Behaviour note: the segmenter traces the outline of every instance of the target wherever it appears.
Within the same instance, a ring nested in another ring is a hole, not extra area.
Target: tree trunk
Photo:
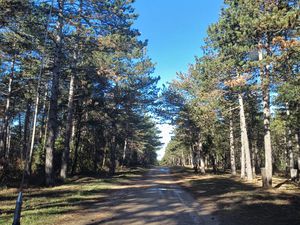
[[[300,129],[297,128],[296,131],[295,135],[295,139],[296,145],[295,144],[296,151],[300,156]]]
[[[248,136],[247,132],[246,121],[245,117],[243,99],[241,94],[240,94],[237,96],[239,97],[240,115],[240,119],[241,135],[242,145],[242,149],[244,149],[244,153],[246,166],[246,170],[247,180],[252,181],[253,179],[252,169],[251,162],[251,158],[249,144]]]
[[[23,152],[23,158],[27,160],[27,155],[29,140],[29,136],[30,122],[31,106],[31,102],[29,99],[27,102],[25,117],[24,123],[23,144],[23,149],[22,154]]]
[[[40,129],[39,139],[40,143],[43,136],[43,134],[45,134],[46,119],[48,114],[48,112],[47,107],[48,109],[46,102],[47,104],[48,90],[48,85],[46,85],[44,98],[43,103],[42,109],[41,112],[42,115]]]
[[[67,177],[67,168],[69,160],[70,147],[70,143],[72,131],[73,114],[74,98],[74,89],[75,77],[72,73],[71,77],[69,91],[68,103],[67,116],[66,126],[65,135],[64,151],[63,151],[61,164],[60,177],[64,179]]]
[[[22,113],[20,112],[18,116],[18,124],[19,132],[18,130],[19,134],[20,146],[19,145],[20,156],[19,156],[22,162],[23,162],[24,158],[24,156],[22,150],[22,145],[23,147],[22,142],[22,137],[23,139],[22,130],[23,130],[22,127],[22,122],[21,115]]]
[[[10,152],[11,142],[11,128],[9,124],[7,127],[7,131],[6,146],[7,144],[6,149],[6,154],[5,158],[8,159],[9,159]]]
[[[126,157],[127,151],[127,143],[128,145],[127,141],[128,142],[127,138],[125,138],[124,143],[123,151],[122,162],[122,166],[126,165],[125,164]]]
[[[50,102],[49,111],[48,128],[48,132],[46,146],[46,160],[45,165],[46,185],[54,185],[53,168],[53,158],[56,136],[58,123],[57,125],[57,109],[59,90],[59,80],[61,71],[62,51],[63,26],[64,0],[58,0],[58,11],[57,30],[57,34],[55,38],[56,44],[54,59],[54,66],[52,72],[52,82]]]
[[[198,148],[200,149],[198,149],[199,155],[199,162],[200,172],[203,174],[205,174],[206,170],[205,172],[205,167],[203,155],[203,145],[201,140],[199,136]]]
[[[216,157],[213,153],[211,156],[212,161],[213,173],[216,174],[217,172],[217,162]]]
[[[111,140],[110,151],[110,160],[109,173],[110,175],[114,175],[115,174],[116,164],[116,137],[114,133]],[[113,126],[113,129],[115,129],[115,126]]]
[[[80,113],[79,119],[77,124],[77,128],[75,144],[74,149],[74,158],[72,167],[71,174],[74,175],[76,171],[78,159],[78,153],[79,147],[81,136],[81,119],[82,115]]]
[[[26,174],[29,176],[31,173],[31,167],[32,163],[33,151],[35,141],[36,127],[38,111],[39,101],[39,88],[37,88],[36,95],[35,108],[34,112],[33,129],[32,127],[31,141],[29,153],[28,157],[26,161]]]
[[[292,179],[292,171],[294,168],[294,158],[292,142],[292,133],[289,122],[290,120],[290,113],[289,104],[290,103],[286,102],[286,113],[287,119],[286,117],[287,123],[286,127],[287,133],[286,137],[287,143],[287,151],[289,158],[289,164],[290,176]]]
[[[192,162],[193,168],[195,173],[198,173],[197,161],[197,157],[196,153],[194,149],[194,147],[191,143],[190,149],[192,158]]]
[[[256,177],[257,160],[257,139],[252,146],[252,166],[253,176]]]
[[[231,111],[230,124],[230,157],[231,169],[231,173],[232,175],[236,175],[236,170],[235,153],[234,141],[234,137],[233,122],[232,113]]]
[[[9,76],[8,85],[8,90],[7,94],[6,103],[4,111],[4,116],[2,132],[2,137],[0,141],[0,146],[2,149],[2,154],[5,158],[7,155],[6,151],[7,149],[7,145],[8,129],[10,117],[10,112],[12,89],[12,85],[14,76],[15,66],[16,57],[14,54],[13,60],[11,64],[11,72]]]
[[[270,81],[269,66],[265,66],[261,65],[260,72],[262,90],[263,102],[263,107],[264,129],[264,137],[265,159],[265,176],[266,174],[265,182],[268,182],[263,186],[270,189],[272,186],[272,174],[273,170],[272,165],[272,148],[271,143],[270,122],[271,115],[270,110]],[[259,52],[259,61],[263,60],[263,53],[262,48],[260,48],[258,54]]]

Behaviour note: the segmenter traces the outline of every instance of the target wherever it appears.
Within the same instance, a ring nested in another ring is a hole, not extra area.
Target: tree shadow
[[[186,188],[191,189],[195,197],[199,199],[200,203],[207,204],[213,203],[216,207],[214,213],[219,217],[221,225],[271,225],[300,225],[300,190],[295,186],[294,191],[284,191],[277,189],[291,182],[284,182],[276,185],[274,189],[268,190],[263,189],[250,183],[243,182],[228,175],[222,175],[224,176],[201,177],[192,179],[188,186],[184,184]]]

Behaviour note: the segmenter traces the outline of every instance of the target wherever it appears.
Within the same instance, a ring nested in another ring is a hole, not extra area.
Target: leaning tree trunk
[[[53,158],[56,136],[58,123],[57,125],[57,109],[59,90],[59,79],[61,70],[62,52],[63,25],[63,20],[64,0],[58,0],[58,10],[57,31],[58,33],[55,38],[56,44],[54,59],[54,65],[52,73],[52,82],[50,102],[49,110],[48,127],[48,132],[46,144],[46,160],[45,165],[46,185],[54,185],[53,168]]]
[[[235,155],[234,138],[233,121],[232,114],[231,112],[230,123],[230,152],[230,157],[231,169],[231,173],[232,175],[236,175],[236,168]]]
[[[241,94],[238,95],[239,100],[240,112],[240,119],[241,135],[242,145],[242,149],[244,149],[244,153],[246,166],[246,170],[247,180],[252,181],[253,179],[252,169],[251,162],[251,158],[249,144],[248,136],[247,132],[246,121],[245,117],[244,108],[243,99]]]
[[[269,66],[265,66],[261,65],[260,71],[261,81],[262,90],[263,102],[263,107],[264,129],[264,137],[265,159],[265,177],[263,180],[263,186],[266,188],[271,188],[272,186],[272,149],[271,143],[270,122],[271,117],[270,108],[270,81]],[[259,61],[263,61],[263,53],[262,48],[259,48]]]

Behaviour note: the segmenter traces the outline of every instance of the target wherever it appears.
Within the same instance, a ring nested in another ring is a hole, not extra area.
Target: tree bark
[[[253,179],[252,169],[251,162],[251,158],[249,144],[248,136],[247,132],[246,121],[245,117],[243,99],[241,94],[240,94],[237,96],[239,97],[240,115],[240,119],[241,135],[242,145],[242,149],[244,149],[245,164],[246,168],[246,172],[247,180],[252,181]]]
[[[273,187],[272,186],[272,174],[273,170],[272,165],[272,148],[271,143],[270,122],[271,115],[270,110],[270,81],[269,66],[267,66],[261,65],[260,72],[262,90],[263,102],[263,107],[264,129],[264,137],[265,159],[265,174],[266,176],[265,181],[268,183],[264,184],[264,187],[269,188]],[[263,61],[263,51],[261,47],[260,46],[258,53],[259,57],[259,61]]]
[[[79,147],[81,136],[81,123],[82,115],[80,112],[79,117],[79,118],[77,122],[77,128],[75,144],[74,149],[74,158],[72,167],[71,174],[74,175],[76,171],[78,159],[78,153]]]
[[[63,151],[61,164],[60,177],[64,179],[67,177],[67,170],[69,159],[70,147],[70,143],[72,131],[73,114],[74,98],[74,89],[75,77],[73,73],[71,76],[69,91],[68,106],[67,113],[67,117],[65,134],[65,138],[64,151]]]
[[[195,173],[199,172],[198,171],[197,163],[197,159],[196,152],[195,152],[193,144],[190,145],[191,156],[193,168]]]
[[[26,159],[27,155],[29,139],[30,120],[31,108],[31,102],[29,99],[27,102],[25,116],[24,125],[23,142],[23,147],[22,154],[24,159]]]
[[[234,141],[234,137],[233,122],[232,113],[231,111],[230,122],[230,157],[231,169],[231,173],[232,175],[236,175],[236,170],[235,153]]]
[[[286,116],[287,116],[286,120],[287,124],[286,127],[287,133],[286,137],[287,143],[287,151],[289,158],[289,163],[290,177],[292,177],[292,171],[294,168],[294,156],[292,142],[292,133],[289,122],[290,120],[290,113],[289,104],[290,103],[286,102]]]
[[[13,59],[11,65],[11,70],[8,81],[8,90],[7,95],[5,108],[4,112],[4,116],[2,132],[2,137],[0,141],[0,146],[2,149],[2,154],[6,159],[7,153],[6,154],[7,146],[8,129],[10,117],[10,111],[12,90],[12,86],[14,75],[15,67],[16,57],[14,54]]]
[[[20,112],[18,116],[18,124],[19,132],[18,130],[19,134],[20,146],[19,145],[20,156],[19,156],[22,162],[23,162],[24,158],[24,156],[22,150],[22,140],[23,136],[22,131],[23,130],[22,127],[22,121],[21,116],[22,112]]]
[[[258,153],[257,146],[257,140],[255,140],[253,145],[252,148],[252,166],[253,176],[256,177],[257,160],[257,151]]]
[[[109,173],[110,175],[114,175],[115,174],[116,164],[116,136],[114,133],[111,140],[110,149],[110,156]],[[113,126],[113,129],[115,129],[115,126]]]
[[[55,49],[54,62],[54,66],[52,72],[52,82],[50,102],[49,112],[48,127],[48,132],[46,144],[46,160],[45,165],[46,185],[54,185],[53,168],[53,158],[57,129],[58,124],[57,123],[57,109],[59,90],[59,81],[61,70],[62,53],[63,31],[63,23],[64,17],[63,19],[64,4],[65,0],[58,0],[58,18],[56,27],[57,29],[57,34],[55,38],[56,45]]]
[[[201,140],[199,136],[198,146],[199,162],[200,172],[203,174],[205,174],[206,170],[205,172],[205,167],[203,155],[203,145]]]
[[[127,151],[127,147],[128,141],[126,137],[124,141],[123,151],[122,162],[122,166],[126,165],[125,164],[126,157]]]

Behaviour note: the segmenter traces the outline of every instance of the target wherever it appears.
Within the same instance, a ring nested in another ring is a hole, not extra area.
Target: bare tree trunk
[[[296,129],[295,137],[296,147],[295,145],[296,151],[299,155],[300,153],[300,129]]]
[[[241,94],[239,94],[238,97],[239,97],[240,113],[240,118],[241,134],[242,144],[244,151],[246,167],[246,170],[247,180],[252,181],[253,179],[252,168],[251,164],[251,160],[249,144],[247,131],[246,122],[245,116],[244,109],[243,99]]]
[[[191,156],[192,160],[192,163],[195,174],[196,173],[198,172],[197,161],[197,156],[195,151],[194,148],[193,144],[191,144],[190,148],[191,154],[192,158]]]
[[[182,162],[182,166],[184,166],[185,168],[186,164],[186,160],[184,155],[184,151],[182,148],[181,154]]]
[[[76,171],[78,159],[78,153],[79,147],[81,136],[81,123],[82,115],[80,112],[79,117],[77,124],[77,128],[75,144],[74,149],[74,158],[72,167],[71,174],[74,175]]]
[[[57,32],[58,32],[55,38],[56,44],[54,59],[54,65],[52,73],[52,82],[49,113],[48,126],[48,132],[46,146],[46,160],[45,165],[46,185],[54,185],[53,168],[53,157],[56,137],[57,127],[57,106],[59,91],[59,81],[61,70],[62,52],[63,30],[64,16],[63,18],[64,4],[65,0],[58,0],[58,9]]]
[[[231,111],[230,124],[230,155],[231,171],[232,175],[236,175],[236,170],[235,153],[234,141],[234,137],[233,122],[232,113]]]
[[[7,149],[7,145],[8,129],[10,117],[10,112],[12,89],[12,85],[14,76],[15,66],[16,57],[14,54],[13,60],[11,64],[11,72],[9,76],[8,85],[8,90],[7,95],[5,108],[4,112],[4,116],[2,132],[2,137],[0,141],[0,146],[2,149],[2,154],[5,158],[7,155],[6,151]]]
[[[213,153],[211,156],[213,169],[213,173],[216,174],[217,172],[217,162],[216,157]]]
[[[123,151],[122,162],[122,166],[126,165],[125,164],[126,157],[127,151],[127,143],[128,145],[127,141],[128,142],[127,138],[125,138],[124,143]]]
[[[24,123],[23,144],[23,148],[22,155],[23,153],[23,158],[26,159],[27,155],[29,139],[30,120],[31,108],[31,102],[29,99],[27,102],[25,117]]]
[[[300,137],[299,139],[300,133],[300,129],[298,128],[297,127],[295,135],[296,147],[296,151],[298,155],[297,163],[298,165],[298,169],[300,172]]]
[[[33,124],[31,140],[30,148],[28,157],[26,161],[26,165],[25,168],[27,176],[31,175],[31,169],[32,161],[33,151],[35,139],[36,129],[37,117],[38,113],[39,97],[38,89],[37,88],[36,98],[34,114]]]
[[[8,159],[9,159],[10,152],[11,142],[11,128],[9,124],[7,127],[7,131],[6,146],[7,144],[6,149],[6,154],[5,158]]]
[[[67,168],[69,160],[70,147],[70,143],[72,131],[73,114],[74,98],[74,89],[75,77],[73,73],[71,76],[69,91],[68,107],[66,127],[65,134],[65,139],[64,150],[62,156],[61,168],[60,173],[61,178],[65,179],[67,176]]]
[[[272,148],[271,143],[270,122],[271,115],[270,110],[270,81],[269,66],[263,66],[262,64],[260,71],[262,89],[263,101],[263,106],[264,128],[264,137],[265,159],[265,175],[266,175],[264,184],[262,185],[266,188],[271,188],[272,186],[272,174],[273,170],[272,165]],[[259,57],[259,60],[262,61],[263,59],[263,53],[262,48],[260,48],[258,53]]]
[[[206,170],[205,172],[205,167],[203,155],[203,145],[201,140],[199,136],[198,146],[199,150],[198,148],[199,154],[199,162],[200,172],[203,174],[205,174]]]
[[[22,150],[22,137],[23,139],[22,130],[22,124],[21,115],[21,111],[18,116],[18,122],[19,132],[20,146],[19,145],[20,157],[20,158],[23,163],[24,158]]]
[[[114,133],[111,140],[110,155],[109,174],[112,175],[116,174],[115,173],[116,165],[116,136]],[[115,129],[115,126],[113,126],[113,129]]]
[[[47,104],[48,90],[48,85],[46,85],[46,88],[44,97],[43,104],[41,112],[42,113],[41,124],[40,132],[39,137],[40,141],[39,139],[40,142],[44,133],[45,135],[45,129],[46,131],[45,127],[47,123],[46,121],[48,113],[47,107],[48,109],[46,102]]]
[[[253,176],[256,177],[256,173],[257,161],[257,141],[255,141],[252,147],[252,166]]]
[[[286,126],[287,132],[286,138],[287,142],[287,151],[289,158],[289,162],[290,176],[292,176],[292,169],[294,169],[294,158],[292,142],[292,133],[289,122],[290,120],[290,115],[289,104],[290,103],[286,102],[286,108],[287,124],[287,128]]]

